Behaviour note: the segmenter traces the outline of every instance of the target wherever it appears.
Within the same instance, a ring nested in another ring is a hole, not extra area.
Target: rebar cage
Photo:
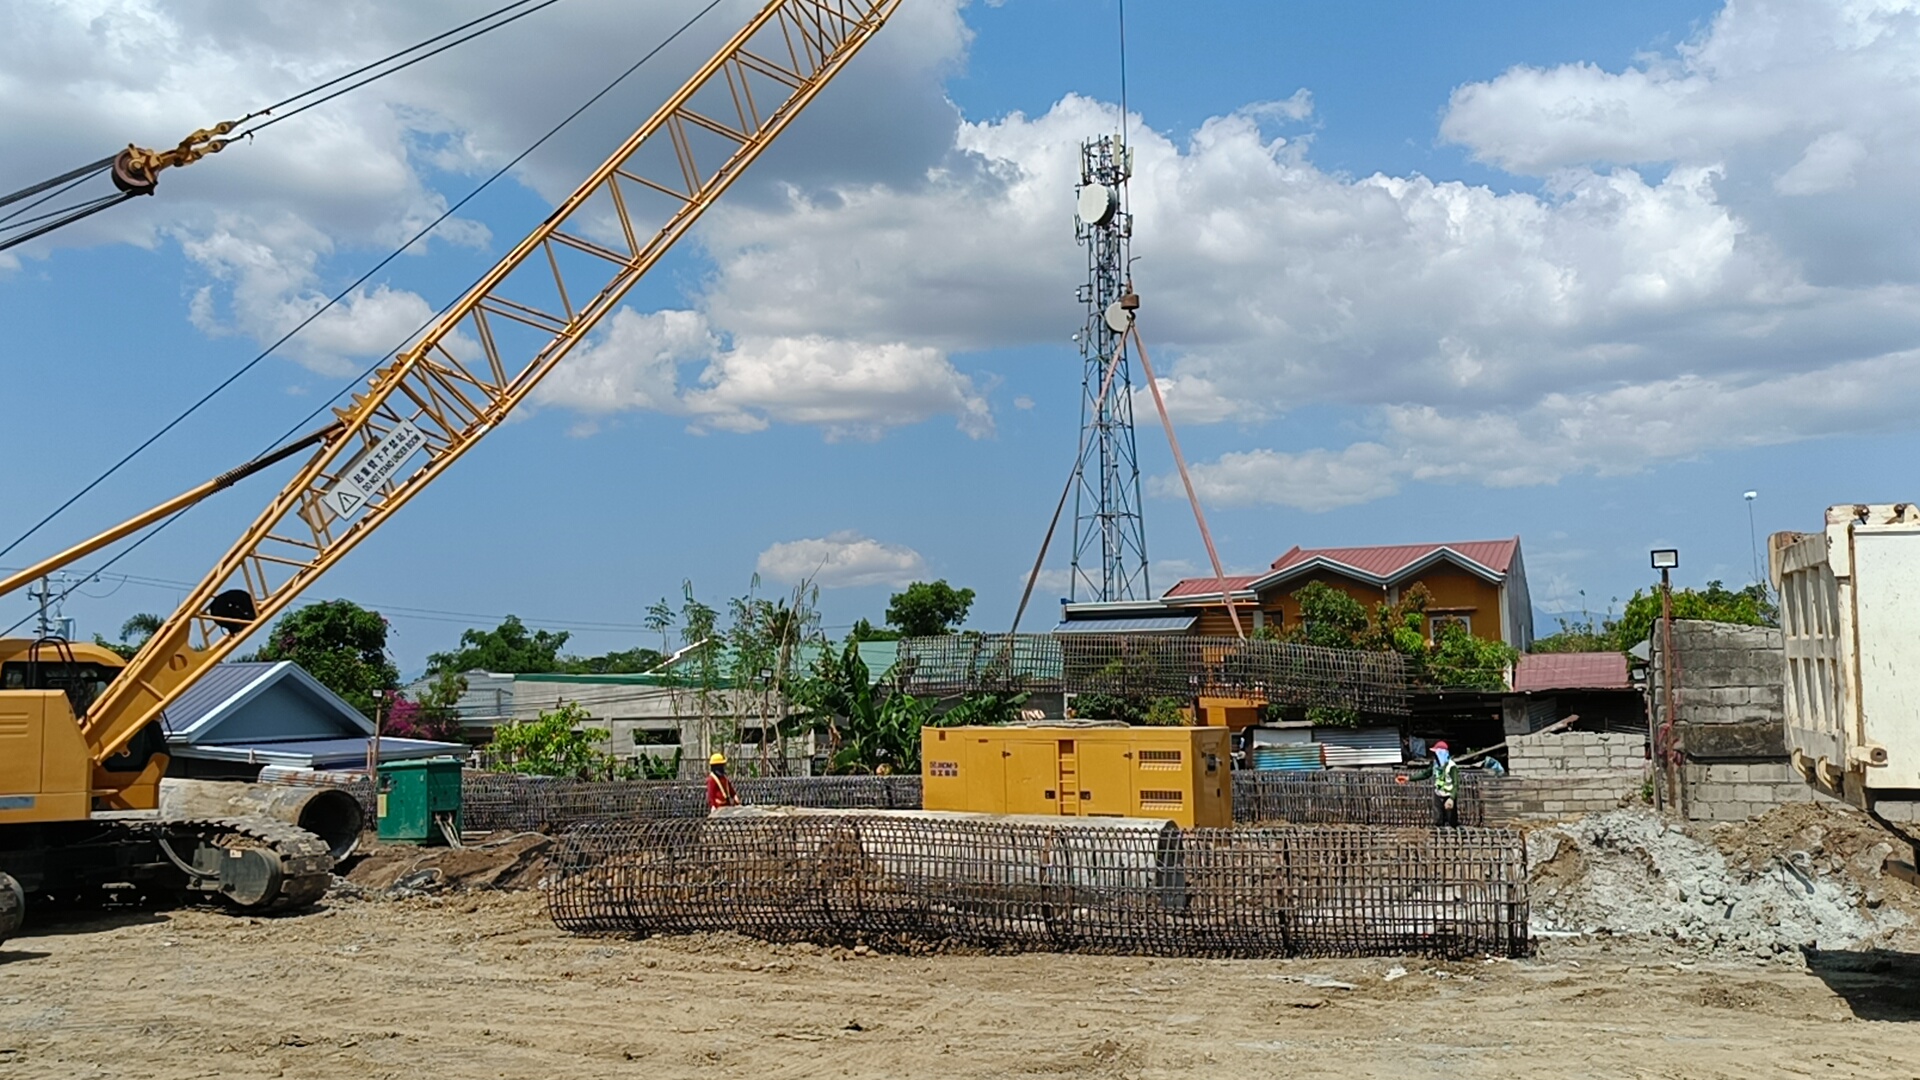
[[[1479,829],[1388,829],[1330,826],[1182,830],[1168,822],[1064,819],[1059,823],[868,814],[587,822],[569,831],[558,846],[548,897],[551,915],[558,926],[573,932],[650,934],[731,931],[766,939],[903,947],[953,945],[979,948],[1184,956],[1524,955],[1528,950],[1525,844],[1515,831]]]
[[[1285,706],[1342,708],[1368,714],[1404,715],[1410,712],[1410,679],[1403,659],[1395,654],[1308,646],[1254,639],[1161,635],[1077,633],[1073,634],[971,634],[901,639],[895,668],[905,692],[944,696],[977,692],[1094,693],[1136,697],[1172,696],[1188,699],[1202,695],[1243,697]]]
[[[559,832],[583,821],[605,818],[648,820],[704,817],[707,813],[704,781],[590,781],[470,772],[462,778],[465,828],[482,833],[499,830]],[[1431,783],[1398,783],[1391,773],[1327,770],[1307,772],[1236,771],[1233,775],[1233,806],[1235,823],[1341,824],[1387,826],[1423,826],[1435,823]],[[838,809],[917,809],[922,806],[920,776],[830,776],[738,779],[735,787],[744,804]],[[1476,826],[1488,823],[1488,781],[1473,771],[1461,771],[1456,800],[1460,825]],[[372,785],[360,780],[344,786],[361,800],[369,821],[375,818]]]
[[[1401,782],[1392,772],[1324,770],[1320,771],[1238,771],[1233,774],[1233,810],[1236,823],[1346,824],[1388,826],[1424,826],[1436,824],[1434,792],[1431,782]],[[1484,781],[1478,771],[1460,770],[1455,799],[1459,825],[1479,826],[1487,823]]]

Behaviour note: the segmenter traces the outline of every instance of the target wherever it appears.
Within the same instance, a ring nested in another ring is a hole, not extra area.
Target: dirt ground
[[[1547,941],[1536,960],[1436,964],[1418,959],[1213,961],[1039,955],[906,957],[764,944],[730,936],[635,941],[570,937],[550,925],[537,893],[485,891],[382,900],[335,897],[313,913],[261,920],[201,910],[111,915],[38,928],[0,947],[0,1078],[372,1078],[691,1077],[1240,1077],[1706,1078],[1920,1077],[1920,958],[1900,952],[1832,953],[1772,960],[1708,960],[1670,944]]]

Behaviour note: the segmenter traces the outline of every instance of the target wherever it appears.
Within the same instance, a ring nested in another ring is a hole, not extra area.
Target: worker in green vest
[[[1433,764],[1430,770],[1434,786],[1435,825],[1443,827],[1459,827],[1458,800],[1458,765],[1453,761],[1448,744],[1444,741],[1436,741],[1431,748]]]

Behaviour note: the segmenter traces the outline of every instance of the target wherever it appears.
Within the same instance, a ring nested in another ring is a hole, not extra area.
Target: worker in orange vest
[[[727,760],[724,754],[716,752],[709,757],[709,775],[707,779],[707,793],[709,809],[741,805],[734,786],[727,774]]]

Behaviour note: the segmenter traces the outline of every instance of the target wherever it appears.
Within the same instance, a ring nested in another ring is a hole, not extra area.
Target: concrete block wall
[[[1672,636],[1677,666],[1676,733],[1685,761],[1681,767],[1682,801],[1687,818],[1708,821],[1741,821],[1760,815],[1777,806],[1822,798],[1796,776],[1786,762],[1784,738],[1784,652],[1781,630],[1694,620],[1676,620]],[[1649,675],[1650,712],[1657,726],[1667,718],[1662,634],[1655,626]]]
[[[1567,732],[1512,736],[1508,740],[1509,776],[1481,786],[1489,823],[1560,819],[1642,804],[1646,777],[1645,736],[1632,733]]]
[[[1559,820],[1626,807],[1645,805],[1646,775],[1644,768],[1582,776],[1540,777],[1509,776],[1482,782],[1480,789],[1485,808],[1485,820],[1490,825]]]
[[[1591,776],[1630,771],[1638,775],[1646,764],[1645,737],[1636,733],[1575,732],[1511,736],[1508,740],[1508,769],[1519,778]]]
[[[1676,620],[1673,629],[1674,654],[1678,662],[1677,722],[1681,724],[1720,724],[1779,719],[1784,710],[1784,658],[1782,633],[1778,628],[1745,626],[1697,620]],[[1652,709],[1656,724],[1667,718],[1662,635],[1657,623],[1653,632],[1649,680]]]
[[[1801,780],[1784,761],[1727,763],[1687,763],[1682,768],[1688,819],[1705,821],[1743,821],[1760,815],[1777,806],[1793,803],[1807,803],[1827,799]]]

